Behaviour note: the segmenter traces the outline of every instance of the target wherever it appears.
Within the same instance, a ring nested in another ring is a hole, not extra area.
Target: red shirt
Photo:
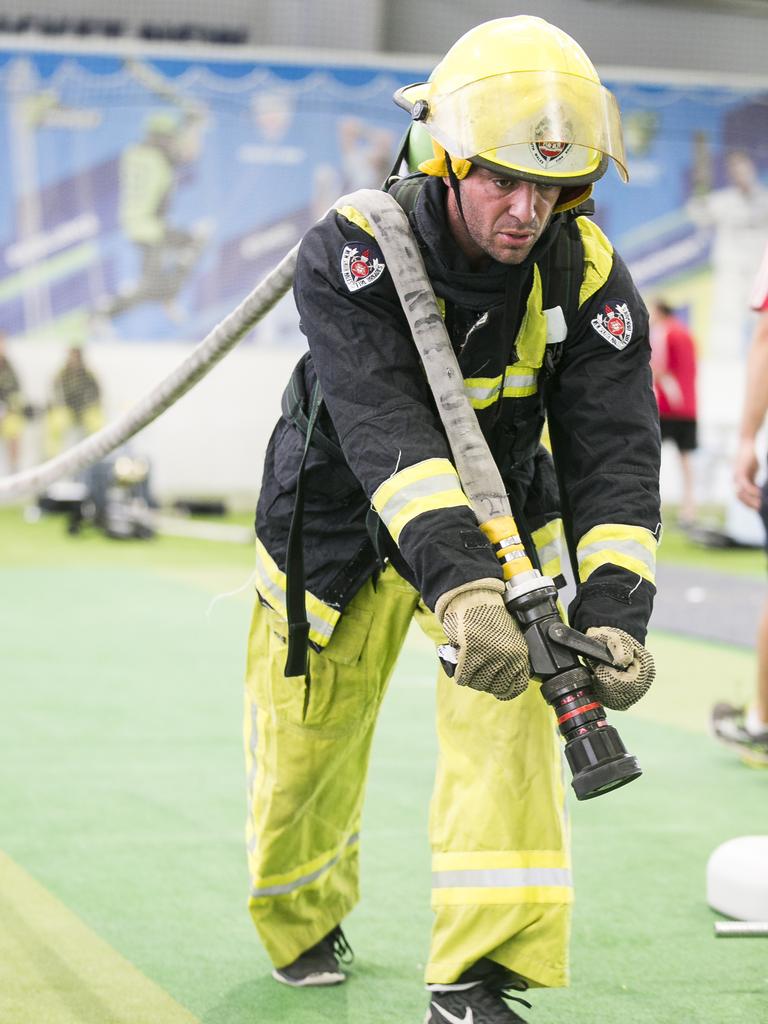
[[[753,310],[757,312],[761,312],[768,311],[768,245],[766,248],[761,265],[754,283],[752,294],[750,298],[750,305]]]
[[[696,352],[694,339],[682,322],[673,317],[669,317],[659,323],[651,333],[652,353],[652,367],[654,375],[654,388],[661,418],[674,419],[696,419],[697,414],[696,397]]]

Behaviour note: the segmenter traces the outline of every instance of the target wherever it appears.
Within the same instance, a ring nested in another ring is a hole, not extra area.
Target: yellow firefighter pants
[[[420,602],[417,592],[389,566],[374,585],[369,581],[346,609],[323,654],[310,653],[310,688],[306,711],[303,677],[284,678],[286,624],[257,601],[250,635],[245,706],[245,741],[250,811],[247,830],[251,914],[273,964],[283,967],[323,937],[349,913],[358,899],[358,856],[362,802],[374,726],[387,683],[413,616],[436,642],[444,639],[434,616]],[[437,686],[437,727],[440,750],[430,816],[433,874],[432,905],[435,914],[426,983],[448,983],[484,955],[524,975],[532,985],[559,986],[568,984],[567,955],[572,894],[561,750],[552,713],[533,683],[523,696],[507,703],[456,685],[440,671]]]
[[[10,441],[18,439],[22,435],[24,424],[24,418],[17,412],[10,411],[0,416],[0,437]]]
[[[52,457],[59,453],[65,445],[65,435],[76,426],[81,427],[84,434],[89,435],[94,433],[104,425],[104,417],[101,407],[96,403],[83,409],[80,413],[76,414],[68,406],[58,405],[51,407],[46,414],[45,425],[45,441],[47,457]]]

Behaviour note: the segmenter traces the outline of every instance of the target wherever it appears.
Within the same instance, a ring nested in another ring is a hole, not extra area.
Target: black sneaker
[[[755,734],[746,729],[746,709],[725,703],[719,703],[713,709],[711,715],[711,726],[713,734],[717,739],[738,752],[746,763],[759,767],[768,767],[768,730]]]
[[[448,985],[428,985],[432,998],[423,1024],[525,1024],[524,1020],[508,1006],[507,1000],[518,1002],[530,1008],[531,1004],[525,1000],[512,995],[512,991],[525,991],[529,986],[522,977],[487,959],[483,958],[462,974],[456,982]]]
[[[281,983],[295,987],[322,986],[340,984],[346,980],[347,974],[340,968],[340,963],[348,964],[352,962],[353,953],[340,926],[339,925],[315,945],[303,953],[289,965],[274,969],[272,973],[273,978]]]

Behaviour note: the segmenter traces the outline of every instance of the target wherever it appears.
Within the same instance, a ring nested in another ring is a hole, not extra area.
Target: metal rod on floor
[[[755,921],[720,921],[715,923],[714,928],[716,937],[768,937],[768,921],[761,922]]]

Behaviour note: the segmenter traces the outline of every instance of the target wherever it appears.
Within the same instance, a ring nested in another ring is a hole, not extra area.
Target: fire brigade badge
[[[378,246],[372,243],[350,243],[345,246],[341,255],[341,273],[349,292],[355,292],[373,283],[380,278],[385,269],[385,264]]]
[[[534,140],[530,145],[530,151],[536,162],[545,168],[565,161],[572,148],[572,144],[569,140],[573,138],[573,127],[563,111],[559,110],[554,121],[547,115],[539,121],[534,130]],[[557,138],[563,141],[550,141]]]
[[[532,154],[537,162],[541,165],[546,167],[557,163],[565,158],[572,147],[570,143],[556,142],[534,142],[530,147]]]
[[[600,310],[590,323],[596,332],[618,350],[624,350],[631,340],[633,329],[633,320],[627,304],[613,299],[602,303]]]

